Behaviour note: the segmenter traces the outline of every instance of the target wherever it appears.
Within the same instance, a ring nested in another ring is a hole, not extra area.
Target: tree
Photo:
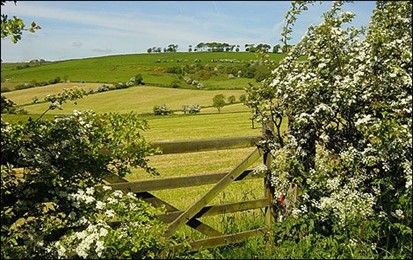
[[[143,80],[143,76],[140,74],[138,74],[136,75],[129,80],[129,82],[133,83],[131,84],[134,85],[143,85],[145,84]]]
[[[292,49],[293,45],[287,45],[289,44],[285,45],[284,45],[281,47],[282,53],[287,53]]]
[[[342,12],[343,2],[334,2],[331,9],[323,15],[324,21],[319,25],[310,27],[306,34],[298,44],[289,48],[288,41],[297,15],[308,7],[308,2],[294,2],[286,17],[287,22],[282,35],[287,54],[270,76],[262,84],[248,88],[248,103],[259,122],[269,122],[274,126],[267,125],[267,139],[263,144],[272,154],[272,163],[269,170],[273,187],[278,219],[276,226],[277,248],[281,248],[278,257],[311,258],[316,257],[381,258],[385,257],[404,258],[411,257],[412,243],[412,105],[412,2],[377,2],[366,35],[363,29],[355,28],[349,24],[355,16],[352,12]],[[309,253],[303,255],[291,254],[286,248],[298,248]],[[319,245],[332,245],[327,255]],[[281,127],[288,121],[288,128]]]
[[[213,107],[217,108],[219,113],[221,112],[221,108],[224,107],[225,103],[225,96],[223,94],[219,94],[215,96],[214,95],[213,102]]]
[[[205,43],[201,42],[199,43],[198,43],[196,47],[197,51],[204,51],[206,46]]]
[[[281,48],[280,44],[277,44],[273,46],[273,51],[271,52],[275,53],[279,53],[279,52]]]
[[[270,50],[271,46],[267,44],[261,44],[263,43],[259,44],[258,44],[255,49],[257,49],[254,51],[261,51],[266,53],[267,52]]]
[[[255,47],[254,48],[255,44],[245,44],[245,51],[248,52],[255,52],[256,48]]]
[[[173,44],[169,44],[167,48],[164,48],[164,52],[176,52],[178,47],[178,45]]]
[[[246,96],[247,95],[244,94],[240,95],[239,100],[240,102],[244,104],[246,101]]]
[[[155,115],[169,115],[173,113],[172,109],[171,111],[170,108],[165,104],[162,105],[158,105],[154,106],[153,110]]]
[[[1,95],[1,113],[8,113],[13,110],[16,104],[16,103],[9,99],[8,99],[3,95]]]
[[[34,22],[31,23],[29,28],[27,28],[23,20],[19,18],[14,16],[10,19],[6,14],[1,14],[1,37],[2,39],[10,36],[10,38],[13,43],[17,43],[21,38],[23,31],[27,31],[33,33],[37,30],[41,29],[41,27]],[[5,5],[6,1],[1,0],[1,6]],[[16,4],[17,0],[13,2]]]
[[[236,99],[234,95],[232,95],[228,97],[228,102],[231,104],[235,103]]]

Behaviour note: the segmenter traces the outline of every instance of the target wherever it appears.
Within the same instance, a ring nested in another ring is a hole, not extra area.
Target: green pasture
[[[241,78],[227,79],[212,78],[202,83],[208,90],[156,87],[149,84],[87,95],[76,103],[70,102],[63,105],[63,110],[50,111],[44,116],[48,120],[59,114],[67,114],[73,111],[90,109],[98,113],[116,112],[121,113],[136,112],[149,123],[149,128],[142,133],[149,142],[208,139],[230,137],[257,136],[261,134],[261,127],[257,122],[252,129],[251,109],[240,103],[239,99],[248,83],[259,84],[250,79]],[[106,82],[127,81],[131,76],[141,73],[145,82],[152,80],[156,82],[167,82],[176,76],[163,73],[164,68],[169,65],[177,65],[175,59],[187,60],[190,64],[195,59],[200,59],[203,63],[212,59],[257,59],[256,53],[185,53],[165,54],[150,54],[115,56],[58,62],[22,70],[12,70],[12,67],[2,66],[2,77],[10,77],[11,85],[13,80],[20,82],[35,80],[40,81],[66,75],[71,82],[2,93],[27,111],[29,115],[1,115],[5,121],[24,121],[31,117],[36,118],[47,109],[48,103],[32,104],[35,96],[41,101],[46,95],[59,93],[62,89],[77,86],[87,90],[96,88]],[[211,173],[221,173],[231,171],[253,151],[254,147],[246,148],[178,154],[157,155],[148,157],[150,165],[156,168],[161,175],[152,177],[141,169],[135,169],[124,178],[130,181],[134,181],[181,176],[200,175]],[[261,210],[251,210],[247,212],[228,214],[202,219],[203,222],[221,231],[229,233],[262,226],[263,215]],[[210,203],[217,204],[262,198],[264,191],[263,179],[254,179],[233,183]],[[186,209],[215,185],[204,185],[196,187],[182,188],[153,192],[153,194],[180,209]],[[219,114],[211,99],[218,94],[224,94],[226,99],[233,94],[236,98],[236,103],[224,106]],[[153,116],[153,106],[165,104],[175,112],[169,116]],[[182,105],[200,104],[202,108],[200,114],[191,115],[182,113]],[[183,232],[192,238],[201,238],[202,236],[188,228],[184,228]],[[261,157],[251,168],[263,163]],[[157,63],[156,59],[164,59],[169,61]],[[73,82],[85,80],[86,83]]]
[[[184,52],[176,53],[136,54],[108,56],[73,60],[59,61],[23,69],[16,69],[16,67],[22,63],[2,63],[1,67],[2,79],[2,83],[6,81],[9,87],[14,87],[9,83],[23,83],[47,81],[59,77],[63,80],[77,83],[81,81],[89,82],[112,83],[125,82],[137,74],[142,74],[144,81],[148,84],[170,85],[171,81],[178,79],[176,75],[165,72],[166,68],[176,66],[184,66],[198,63],[215,67],[219,66],[223,67],[238,64],[252,60],[257,60],[261,57],[257,53],[241,52],[199,52],[194,53]],[[269,58],[277,62],[283,58],[283,54],[268,53]],[[223,62],[213,62],[213,60],[223,60],[230,59],[239,61],[239,63]],[[220,81],[230,82],[232,79],[225,78]],[[209,85],[217,87],[222,83],[214,84]]]
[[[86,96],[82,99],[77,101],[76,104],[69,102],[64,105],[62,110],[56,110],[52,113],[63,114],[72,113],[73,110],[83,110],[90,109],[98,113],[113,112],[126,113],[132,111],[139,113],[153,113],[153,106],[165,104],[172,110],[181,110],[183,105],[190,105],[197,104],[203,107],[208,107],[213,105],[212,99],[216,94],[223,94],[227,97],[233,95],[238,99],[245,92],[241,90],[213,90],[209,91],[201,90],[179,89],[157,87],[141,86],[137,86],[126,89],[121,89],[97,93]],[[41,90],[45,87],[37,87],[23,90],[4,93],[5,96],[19,105],[24,104],[23,108],[30,114],[40,114],[47,109],[49,103],[43,103],[33,104],[32,100],[35,95],[39,98],[47,94],[37,90]]]
[[[209,114],[187,115],[162,116],[152,117],[147,119],[150,128],[146,130],[143,134],[147,140],[155,142],[156,141],[170,141],[185,140],[208,139],[232,137],[253,136],[261,135],[261,127],[256,124],[253,130],[250,118],[251,114],[247,111],[242,112],[231,112],[225,113],[225,106],[223,110],[219,115],[217,112]]]
[[[98,87],[103,85],[100,83],[57,83],[57,84],[35,87],[26,89],[18,90],[2,93],[6,97],[14,102],[18,105],[25,105],[33,103],[33,98],[36,97],[41,101],[48,95],[60,93],[63,89],[68,88],[78,87],[83,89],[87,91],[90,89],[96,90],[97,86]]]

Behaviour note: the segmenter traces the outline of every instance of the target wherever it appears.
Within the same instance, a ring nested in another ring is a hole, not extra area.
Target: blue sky
[[[1,13],[22,18],[29,25],[33,20],[43,28],[34,34],[24,33],[22,40],[13,45],[9,38],[1,39],[1,57],[4,62],[13,62],[28,61],[34,59],[43,59],[53,61],[120,54],[143,53],[150,47],[166,47],[170,44],[178,44],[178,51],[187,51],[189,45],[195,45],[201,42],[225,42],[231,44],[240,45],[242,51],[246,42],[255,44],[264,43],[271,45],[280,44],[281,31],[284,24],[284,17],[291,4],[291,1],[18,1],[16,6],[11,1],[1,8]],[[317,24],[321,22],[322,13],[331,7],[331,2],[326,1],[321,4],[317,3],[312,6],[299,17],[294,28],[292,44],[296,43],[302,36],[310,24]],[[352,11],[357,15],[353,23],[356,26],[367,25],[376,3],[372,1],[356,1],[344,5],[343,11]]]

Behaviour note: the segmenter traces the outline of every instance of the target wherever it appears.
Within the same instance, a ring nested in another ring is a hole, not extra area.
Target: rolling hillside
[[[54,110],[47,113],[45,118],[52,118],[57,114],[68,114],[75,110],[81,110],[90,109],[99,113],[113,112],[126,113],[133,111],[142,115],[142,118],[149,120],[150,128],[146,133],[149,140],[168,140],[208,138],[253,135],[260,133],[260,129],[251,129],[251,110],[239,102],[240,95],[245,94],[244,88],[250,83],[258,84],[254,78],[235,77],[230,79],[226,69],[232,67],[247,67],[251,65],[251,61],[260,59],[257,53],[208,53],[170,53],[126,55],[112,56],[55,62],[22,69],[16,69],[19,64],[2,63],[2,79],[8,79],[7,83],[1,84],[12,86],[10,91],[1,93],[26,111],[29,115],[1,115],[7,121],[26,120],[30,116],[36,118],[47,109],[48,103],[32,103],[35,97],[41,102],[46,95],[56,94],[65,88],[70,88],[76,86],[88,90],[97,88],[107,83],[127,82],[133,75],[142,74],[145,85],[132,87],[87,95],[76,103],[70,102],[63,105],[63,110]],[[39,81],[47,81],[56,77],[72,82],[47,85],[18,90],[13,90],[15,85],[27,82]],[[237,103],[224,106],[219,114],[216,108],[212,107],[213,97],[218,94],[224,94],[226,102],[229,96],[235,96]],[[193,86],[184,83],[184,77],[194,77],[212,71],[219,71],[214,75],[200,80],[204,86],[203,90]],[[152,115],[154,106],[164,104],[175,111],[175,115],[166,117]],[[179,75],[167,72],[168,68],[190,66],[198,68],[195,74]],[[200,115],[183,115],[182,106],[197,104],[202,107]],[[180,80],[182,87],[174,88],[168,86],[171,80]],[[283,54],[269,54],[270,58],[276,62],[283,58]]]
[[[137,74],[141,74],[146,85],[167,86],[176,79],[180,82],[182,87],[191,88],[184,79],[192,78],[202,82],[207,89],[242,89],[248,82],[256,80],[251,75],[239,77],[229,78],[228,75],[247,68],[263,57],[259,53],[241,52],[203,52],[189,53],[184,53],[131,54],[61,61],[55,62],[18,69],[19,63],[2,63],[1,67],[2,89],[6,87],[13,89],[16,83],[46,82],[57,77],[66,82],[89,82],[112,83],[125,82]],[[267,53],[269,59],[277,63],[283,58],[284,54]]]
[[[197,104],[203,107],[212,106],[212,100],[215,95],[222,94],[227,97],[233,94],[238,101],[240,94],[244,94],[244,90],[213,90],[209,91],[201,90],[179,89],[145,86],[138,86],[125,89],[114,90],[90,95],[86,96],[82,99],[78,100],[76,105],[70,102],[63,105],[63,110],[56,110],[49,113],[55,114],[65,114],[70,113],[74,110],[80,110],[91,109],[97,112],[114,112],[125,113],[132,111],[139,113],[152,113],[154,105],[161,105],[166,104],[171,110],[180,110],[183,105],[190,105]],[[40,114],[47,109],[49,103],[32,104],[31,100],[35,95],[40,99],[48,93],[51,94],[59,92],[49,89],[47,93],[40,92],[47,87],[38,87],[34,88],[4,93],[3,95],[12,100],[19,105],[25,105],[23,108],[31,114]],[[245,111],[245,107],[240,109]]]

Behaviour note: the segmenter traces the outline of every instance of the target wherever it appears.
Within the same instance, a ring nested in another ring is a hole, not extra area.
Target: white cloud
[[[82,42],[78,41],[74,41],[74,43],[73,41],[71,45],[76,48],[80,48],[82,46]]]
[[[26,22],[36,21],[43,28],[34,34],[23,34],[23,40],[16,45],[2,44],[2,59],[11,61],[28,54],[46,57],[61,55],[73,56],[78,58],[105,52],[97,52],[92,50],[110,50],[114,53],[129,53],[146,52],[147,48],[155,46],[164,48],[170,43],[179,44],[178,51],[186,51],[189,44],[195,45],[200,42],[207,42],[212,41],[243,45],[247,43],[259,43],[278,44],[282,27],[284,14],[290,3],[262,2],[160,2],[92,2],[86,1],[60,2],[23,1],[15,4],[7,4],[2,7],[2,13],[19,16]],[[303,12],[294,29],[297,40],[300,39],[307,26],[321,15],[319,5],[314,5],[309,12]]]
[[[114,52],[110,49],[103,49],[95,48],[91,51],[104,54],[108,54]]]

